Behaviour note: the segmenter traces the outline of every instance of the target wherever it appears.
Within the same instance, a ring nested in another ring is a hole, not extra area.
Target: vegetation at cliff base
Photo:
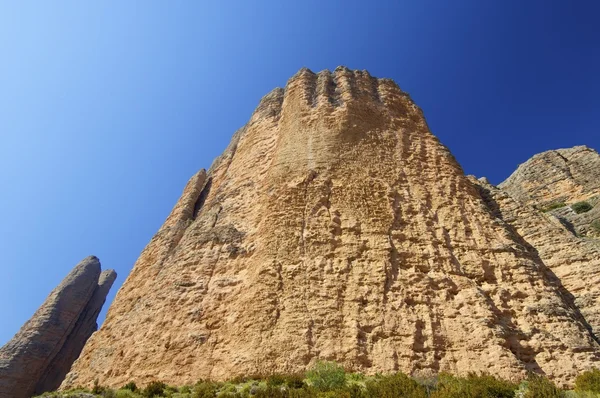
[[[583,373],[576,378],[575,383],[575,391],[596,393],[600,395],[600,370],[596,369],[591,370]]]
[[[170,386],[158,380],[150,383],[143,388],[139,387],[133,381],[116,390],[103,387],[96,382],[92,390],[80,389],[65,392],[44,394],[39,397],[66,398],[151,398],[155,397],[174,398],[244,398],[248,397],[265,398],[392,398],[398,397],[413,398],[591,398],[600,398],[600,370],[594,369],[580,374],[575,381],[575,389],[571,391],[560,390],[552,381],[542,376],[533,374],[519,383],[484,374],[471,374],[461,377],[443,373],[431,378],[413,378],[401,373],[369,376],[345,371],[343,367],[333,362],[318,362],[305,374],[275,374],[263,377],[237,377],[226,382],[200,381],[193,385],[178,387]]]

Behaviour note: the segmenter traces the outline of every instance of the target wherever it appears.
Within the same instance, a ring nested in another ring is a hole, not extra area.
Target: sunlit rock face
[[[429,130],[421,111],[392,80],[372,78],[367,72],[338,68],[334,72],[301,70],[285,86],[265,95],[247,124],[234,134],[231,144],[207,171],[202,170],[192,177],[167,220],[142,253],[112,305],[102,328],[91,338],[61,388],[91,384],[97,379],[102,385],[119,386],[133,380],[140,385],[156,379],[178,386],[201,379],[224,379],[238,375],[303,371],[318,359],[334,360],[353,370],[369,373],[401,371],[412,374],[487,372],[507,378],[521,378],[529,371],[543,372],[560,382],[569,382],[575,374],[597,363],[600,349],[589,330],[589,325],[538,255],[523,244],[510,226],[491,210],[478,185],[465,176],[455,159]]]
[[[572,148],[554,150],[541,153],[536,155],[518,167],[516,171],[505,181],[498,186],[504,190],[519,202],[530,205],[543,212],[548,213],[558,218],[564,226],[574,234],[580,237],[600,238],[600,155],[593,149],[583,146],[577,146]],[[577,204],[587,204],[590,209],[584,208],[578,209]]]

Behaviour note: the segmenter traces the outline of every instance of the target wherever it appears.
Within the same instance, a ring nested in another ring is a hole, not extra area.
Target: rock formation
[[[600,186],[600,155],[593,149],[583,146],[578,146],[573,148],[548,151],[536,155],[522,165],[503,183],[499,184],[499,188],[504,190],[521,203],[533,206],[539,210],[553,214],[573,233],[580,236],[600,237],[600,224],[594,229],[593,222],[600,219]],[[578,202],[588,202],[593,208],[589,211],[578,214],[569,206]]]
[[[491,211],[511,229],[517,239],[546,265],[554,278],[563,286],[563,296],[578,308],[598,340],[600,336],[600,272],[600,242],[576,236],[562,223],[560,219],[549,212],[541,212],[532,207],[519,202],[502,189],[493,186],[483,180],[475,182],[480,186],[482,195],[488,204]],[[555,309],[546,307],[541,303],[537,310],[552,314]]]
[[[593,228],[594,222],[600,222],[600,155],[594,150],[581,145],[573,148],[548,151],[536,155],[521,165],[507,180],[495,187],[483,180],[475,181],[494,214],[512,227],[519,239],[537,253],[546,266],[555,274],[565,289],[565,296],[573,301],[593,330],[596,338],[600,338],[600,248],[600,231]],[[592,209],[579,214],[572,209],[577,202],[587,202]]]
[[[116,273],[111,270],[101,272],[100,263],[96,257],[90,256],[80,262],[50,294],[44,303],[33,316],[5,346],[0,349],[0,398],[27,398],[33,395],[57,389],[89,337],[97,328],[96,320],[110,288],[116,277]]]
[[[103,327],[91,337],[61,388],[91,384],[96,378],[103,385],[118,386],[132,380],[141,385],[156,378],[171,384],[191,383],[201,378],[223,379],[237,375],[301,371],[318,359],[334,360],[349,368],[367,373],[401,371],[410,374],[488,372],[507,378],[522,378],[530,370],[544,373],[561,383],[572,381],[575,374],[600,362],[600,348],[587,320],[544,261],[490,205],[480,186],[468,179],[448,150],[431,134],[420,109],[391,80],[372,78],[368,73],[341,68],[316,74],[304,69],[263,98],[248,123],[235,134],[228,148],[211,166],[192,177],[168,219],[142,253],[109,310]]]

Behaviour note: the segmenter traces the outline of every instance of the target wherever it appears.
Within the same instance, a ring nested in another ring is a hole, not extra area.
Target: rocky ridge
[[[109,310],[104,326],[90,338],[61,388],[90,384],[95,380],[115,388],[132,380],[143,384],[155,379],[179,385],[202,379],[223,379],[238,375],[301,371],[318,359],[334,360],[349,368],[367,373],[401,371],[410,374],[489,372],[505,378],[521,378],[529,371],[545,373],[560,383],[569,383],[578,372],[599,364],[600,348],[592,331],[598,323],[594,292],[585,290],[574,299],[568,290],[569,268],[544,262],[553,256],[550,242],[539,254],[525,239],[535,243],[528,225],[512,225],[510,219],[519,218],[515,200],[480,182],[467,178],[454,158],[429,130],[419,107],[392,81],[342,67],[333,72],[301,70],[285,85],[264,96],[248,123],[235,134],[229,146],[208,171],[200,170],[188,183],[169,217],[142,253]],[[530,227],[551,229],[552,225],[536,218]],[[578,261],[580,269],[594,252],[591,247]]]
[[[108,293],[116,277],[116,273],[112,270],[101,271],[100,262],[96,257],[90,256],[80,262],[50,294],[44,303],[11,340],[0,349],[0,398],[28,398],[33,395],[57,389],[90,336],[97,328],[96,320]]]
[[[577,146],[572,148],[547,151],[536,155],[518,167],[516,171],[506,180],[498,186],[522,204],[532,206],[541,211],[549,213],[556,217],[574,234],[581,236],[600,237],[600,225],[596,228],[592,225],[594,221],[600,220],[600,191],[600,155],[593,149],[583,146]],[[571,206],[578,202],[585,202],[593,206],[589,212],[576,213]]]

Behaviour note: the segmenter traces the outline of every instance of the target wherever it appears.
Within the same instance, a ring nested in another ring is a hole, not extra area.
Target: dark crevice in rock
[[[206,182],[199,196],[194,205],[194,207],[192,219],[195,220],[204,204],[209,193],[212,185],[212,177],[209,177]]]

